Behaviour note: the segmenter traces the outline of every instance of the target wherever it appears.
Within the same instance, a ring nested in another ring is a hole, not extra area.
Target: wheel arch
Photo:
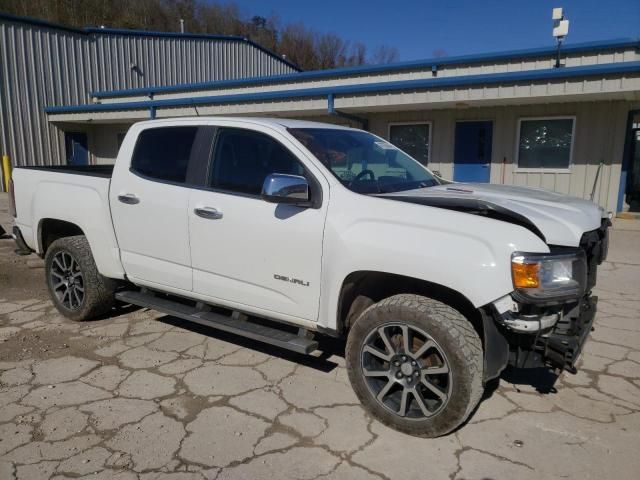
[[[459,292],[443,285],[418,278],[381,271],[365,270],[358,270],[350,273],[346,276],[341,285],[336,315],[338,331],[346,332],[362,312],[372,304],[394,295],[401,294],[416,294],[438,300],[456,309],[471,321],[480,334],[482,333],[482,319],[478,310],[466,296]]]
[[[457,310],[471,323],[481,340],[485,365],[483,382],[498,377],[507,364],[509,347],[506,338],[497,328],[488,308],[478,308],[462,293],[440,284],[421,279],[387,272],[361,270],[353,272],[346,276],[341,286],[337,310],[337,329],[340,334],[346,335],[354,321],[371,305],[392,296],[400,294],[415,294],[437,300]]]
[[[80,226],[75,223],[68,221],[55,218],[47,218],[49,217],[40,219],[37,230],[37,249],[40,255],[44,256],[50,245],[56,240],[67,237],[79,235],[83,235],[86,236],[84,231]]]

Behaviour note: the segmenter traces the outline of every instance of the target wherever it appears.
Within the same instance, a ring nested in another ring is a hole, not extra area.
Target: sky
[[[556,45],[551,33],[552,28],[551,11],[553,7],[563,7],[571,26],[565,43],[574,43],[630,37],[640,38],[640,0],[455,0],[306,0],[234,0],[249,15],[268,16],[275,12],[284,23],[301,21],[318,32],[333,32],[348,40],[361,41],[370,49],[382,44],[398,47],[401,61],[433,57],[435,51],[444,51],[449,56]]]

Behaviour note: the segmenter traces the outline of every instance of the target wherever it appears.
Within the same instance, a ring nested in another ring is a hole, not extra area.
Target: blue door
[[[455,132],[454,169],[454,181],[463,182],[479,182],[487,183],[490,179],[490,172],[492,149],[492,132],[493,122],[489,121],[475,121],[471,122],[457,122]]]
[[[66,160],[68,165],[88,165],[89,161],[88,149],[87,134],[83,132],[65,132],[65,138]]]

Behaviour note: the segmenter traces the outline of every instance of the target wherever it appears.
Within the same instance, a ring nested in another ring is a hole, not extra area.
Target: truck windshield
[[[438,185],[439,181],[421,164],[388,142],[366,132],[354,130],[323,128],[289,128],[289,132],[328,168],[346,187],[355,192],[367,194],[388,193],[428,187]]]

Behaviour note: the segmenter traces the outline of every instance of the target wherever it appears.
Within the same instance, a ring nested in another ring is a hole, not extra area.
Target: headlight
[[[534,302],[551,302],[573,298],[577,298],[584,294],[586,282],[586,259],[583,251],[579,250],[570,253],[552,254],[542,254],[514,252],[511,260],[513,284],[515,289],[516,295],[521,296],[523,300]]]

